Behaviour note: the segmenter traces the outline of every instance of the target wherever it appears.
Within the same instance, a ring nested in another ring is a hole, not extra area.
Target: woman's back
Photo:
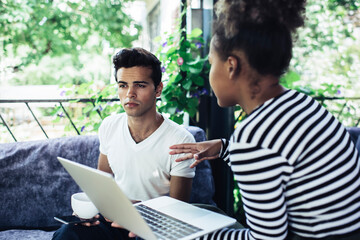
[[[288,229],[301,236],[316,238],[348,233],[360,228],[360,176],[359,155],[346,130],[337,120],[314,100],[307,96],[292,90],[288,90],[278,97],[269,100],[252,112],[236,129],[230,143],[230,158],[232,170],[240,187],[248,222],[254,237],[261,238],[279,237],[284,238]]]

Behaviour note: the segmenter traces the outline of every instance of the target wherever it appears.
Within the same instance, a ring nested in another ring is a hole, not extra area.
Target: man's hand
[[[91,222],[89,222],[81,223],[81,225],[89,227],[99,225],[100,223],[100,221],[98,220],[97,221]],[[94,218],[98,219],[100,217],[100,215],[96,215]]]
[[[168,153],[171,155],[181,154],[186,153],[185,155],[175,160],[177,162],[188,160],[194,158],[195,162],[190,166],[192,168],[199,164],[202,161],[207,160],[218,159],[222,144],[220,139],[216,139],[218,140],[213,140],[195,143],[187,143],[174,145],[170,146],[171,151]]]
[[[111,226],[115,228],[124,228],[122,226],[114,222],[112,222]],[[128,236],[131,238],[133,238],[137,236],[137,235],[131,232],[129,232]],[[108,221],[111,221],[107,219],[105,219]]]
[[[114,222],[112,222],[111,225],[112,227],[117,228],[124,228],[122,226]],[[110,220],[106,219],[106,221],[111,222]]]
[[[108,222],[112,222],[111,225],[111,226],[115,228],[119,228],[123,229],[123,227],[115,222],[114,222],[109,219],[105,217],[103,218]],[[137,236],[133,233],[131,232],[130,231],[128,236],[131,238],[133,238]],[[141,202],[140,200],[131,200],[131,201],[133,204]]]

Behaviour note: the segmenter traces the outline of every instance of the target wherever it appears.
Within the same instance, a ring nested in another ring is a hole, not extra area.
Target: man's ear
[[[163,89],[163,84],[161,81],[156,88],[155,90],[156,94],[156,97],[160,97]]]

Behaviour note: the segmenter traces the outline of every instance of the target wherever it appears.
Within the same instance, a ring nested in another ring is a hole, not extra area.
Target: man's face
[[[118,88],[118,92],[120,100],[124,109],[128,116],[135,117],[140,117],[145,116],[153,111],[156,111],[156,98],[161,96],[162,86],[161,82],[155,90],[154,81],[151,79],[152,69],[144,67],[132,67],[130,68],[120,68],[117,72]]]

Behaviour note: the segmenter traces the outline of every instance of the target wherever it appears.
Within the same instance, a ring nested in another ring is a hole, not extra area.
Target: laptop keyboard
[[[174,239],[174,240],[185,237],[189,235],[203,230],[201,229],[189,224],[162,213],[145,205],[140,204],[136,206],[136,207],[139,212],[145,220],[152,230],[156,236],[160,239]]]

